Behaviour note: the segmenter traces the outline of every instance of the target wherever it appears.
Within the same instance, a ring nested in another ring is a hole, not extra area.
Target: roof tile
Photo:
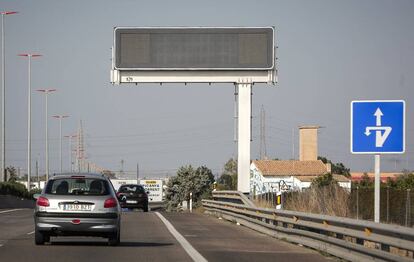
[[[311,175],[315,176],[322,175],[327,173],[327,167],[321,160],[311,161],[287,160],[256,160],[252,162],[255,164],[255,165],[261,172],[263,176],[287,176],[296,175],[307,176]]]

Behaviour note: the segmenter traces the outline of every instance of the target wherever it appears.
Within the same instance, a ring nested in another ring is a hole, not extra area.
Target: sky
[[[186,1],[141,1],[77,0],[65,1],[43,0],[0,0],[0,10],[20,12],[5,18],[6,70],[6,165],[19,167],[24,174],[27,164],[27,120],[28,72],[27,59],[16,55],[30,52],[43,54],[32,61],[32,89],[56,88],[57,92],[49,96],[49,115],[66,114],[71,116],[63,121],[63,135],[75,134],[82,119],[87,159],[102,168],[134,174],[138,163],[141,176],[154,177],[171,176],[182,165],[207,166],[216,174],[221,173],[225,162],[236,155],[236,146],[233,140],[234,88],[233,84],[149,84],[113,86],[110,82],[111,54],[114,26],[274,26],[276,31],[278,81],[277,85],[257,84],[253,86],[253,140],[251,146],[252,159],[259,158],[260,130],[260,110],[263,106],[266,116],[266,144],[268,157],[284,159],[298,158],[298,125],[319,125],[319,154],[335,162],[342,162],[353,171],[373,171],[375,158],[371,155],[351,155],[350,150],[350,104],[352,100],[401,99],[406,100],[406,154],[382,156],[381,171],[400,171],[404,169],[414,170],[414,73],[414,1],[355,0],[351,1],[327,0],[299,1]],[[44,95],[32,91],[32,160],[39,160],[40,171],[45,172],[45,111]],[[59,171],[59,121],[50,117],[48,121],[50,142],[50,172]],[[63,170],[69,170],[69,143],[66,138],[63,142]]]

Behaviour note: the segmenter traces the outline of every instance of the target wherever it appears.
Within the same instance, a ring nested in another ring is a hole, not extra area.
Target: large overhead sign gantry
[[[235,83],[238,97],[238,190],[246,193],[250,191],[249,183],[251,124],[251,88],[253,83],[261,83],[276,84],[277,78],[275,51],[275,35],[273,27],[115,27],[114,32],[114,40],[112,52],[112,61],[111,80],[112,84],[133,83]]]

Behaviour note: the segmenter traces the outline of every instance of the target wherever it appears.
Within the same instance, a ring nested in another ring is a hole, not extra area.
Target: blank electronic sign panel
[[[187,27],[179,28],[125,28],[119,27],[114,30],[115,52],[115,69],[120,70],[269,70],[274,68],[274,31],[273,27],[251,28],[191,28]]]

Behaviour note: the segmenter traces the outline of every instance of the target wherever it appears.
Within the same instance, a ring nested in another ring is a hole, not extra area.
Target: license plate
[[[68,211],[91,211],[92,207],[92,205],[86,204],[64,204],[63,206],[63,210]]]
[[[126,203],[135,204],[138,202],[135,200],[127,200]]]

